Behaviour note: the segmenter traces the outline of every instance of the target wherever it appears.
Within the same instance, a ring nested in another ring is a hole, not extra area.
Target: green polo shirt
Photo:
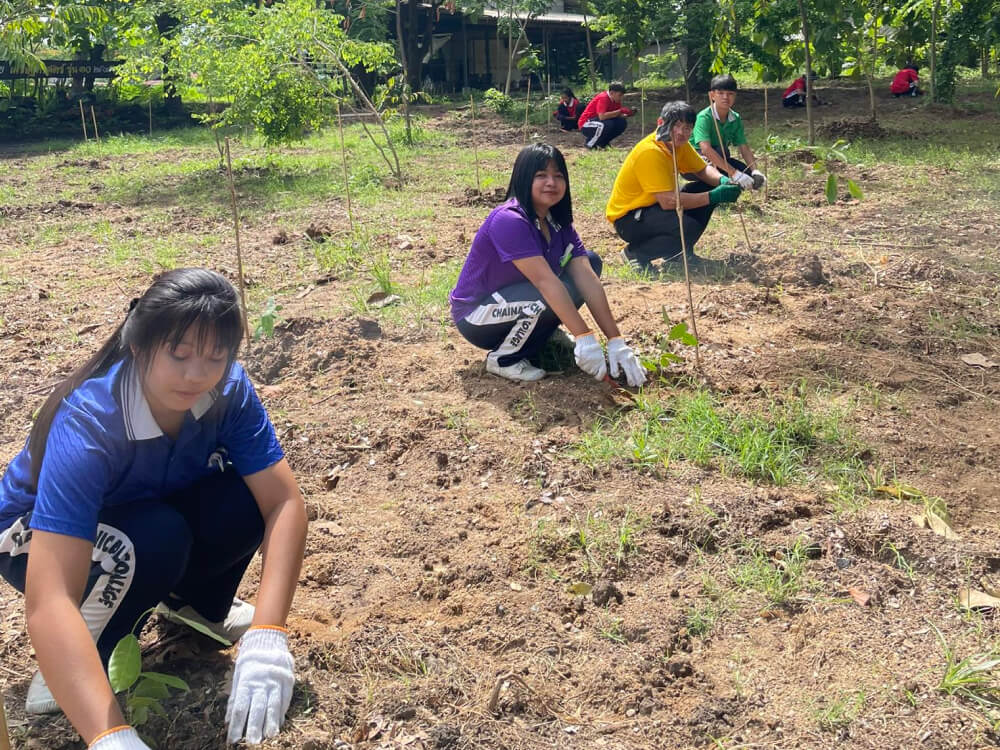
[[[706,107],[698,113],[690,141],[693,146],[697,149],[700,142],[707,141],[718,151],[719,145],[711,107]],[[747,143],[742,121],[740,115],[731,109],[725,122],[718,122],[726,147],[736,147]]]

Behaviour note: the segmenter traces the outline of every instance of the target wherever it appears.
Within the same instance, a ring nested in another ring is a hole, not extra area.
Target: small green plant
[[[495,88],[490,88],[483,94],[484,105],[497,114],[505,114],[511,111],[515,103],[512,98]]]
[[[946,661],[945,671],[937,688],[940,692],[969,701],[982,710],[995,724],[1000,718],[1000,686],[994,671],[1000,664],[1000,653],[993,651],[974,654],[959,660],[953,648],[949,646],[938,628],[932,624],[933,629],[942,647]]]
[[[264,309],[261,314],[256,325],[253,336],[255,340],[273,337],[275,326],[279,320],[278,312],[282,309],[282,305],[276,304],[274,297],[267,299]]]
[[[116,646],[109,661],[109,680],[114,693],[125,693],[125,709],[127,722],[135,727],[140,727],[148,721],[151,712],[165,718],[166,713],[161,704],[161,700],[169,697],[169,688],[186,692],[190,687],[178,677],[155,672],[141,672],[141,654],[138,640],[132,632],[121,639]]]
[[[627,644],[627,639],[624,632],[622,618],[611,617],[602,619],[598,626],[598,632],[600,637],[617,644]]]
[[[641,363],[646,370],[653,373],[667,369],[672,364],[681,364],[684,360],[684,356],[675,352],[671,344],[675,342],[687,347],[694,347],[698,344],[698,340],[689,330],[686,322],[680,322],[671,326],[666,336],[659,336],[657,342],[659,349],[659,354],[656,359],[648,358],[641,358]],[[664,323],[669,325],[670,321],[665,308],[661,312]]]
[[[888,552],[893,559],[895,565],[906,574],[911,584],[915,583],[915,572],[913,567],[906,559],[894,543],[890,542],[886,542],[883,546],[883,551]]]
[[[387,295],[392,293],[396,290],[391,279],[391,266],[389,257],[384,253],[373,260],[371,272],[374,279],[378,285],[380,291]]]
[[[686,615],[686,629],[689,634],[695,636],[703,636],[709,633],[714,626],[720,614],[719,608],[717,604],[713,602],[707,602],[696,606],[692,606],[688,611]]]

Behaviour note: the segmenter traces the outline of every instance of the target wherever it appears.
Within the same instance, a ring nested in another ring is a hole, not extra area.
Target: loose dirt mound
[[[891,134],[876,121],[867,120],[846,119],[823,124],[818,129],[820,134],[829,138],[851,140],[859,138],[870,139],[878,139],[887,137]]]

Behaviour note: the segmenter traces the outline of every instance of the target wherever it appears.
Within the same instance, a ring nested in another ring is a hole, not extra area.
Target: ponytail
[[[104,373],[122,356],[121,347],[121,336],[125,323],[123,322],[97,352],[84,364],[59,383],[50,394],[38,412],[28,438],[28,449],[31,460],[31,470],[32,484],[36,489],[40,471],[46,448],[47,437],[53,420],[63,400],[86,380]]]

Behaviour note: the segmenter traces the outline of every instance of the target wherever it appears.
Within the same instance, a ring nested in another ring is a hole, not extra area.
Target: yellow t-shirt
[[[628,155],[619,171],[606,207],[606,218],[612,223],[634,209],[649,206],[656,202],[654,193],[675,191],[674,174],[671,152],[664,145],[655,141],[655,131],[637,143]],[[689,142],[678,149],[678,173],[696,173],[705,168],[706,164]]]

